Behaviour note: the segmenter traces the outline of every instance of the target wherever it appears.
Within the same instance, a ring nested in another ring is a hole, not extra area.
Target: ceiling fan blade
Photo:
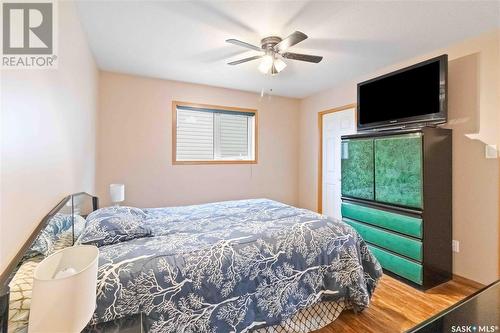
[[[254,56],[238,60],[234,61],[228,63],[228,65],[235,65],[243,63],[254,60],[258,59],[263,57],[263,55],[257,55],[259,56]]]
[[[297,44],[302,41],[308,38],[309,37],[305,34],[299,31],[296,31],[290,35],[274,46],[274,50],[277,52],[283,52],[287,50],[290,47]]]
[[[323,58],[322,56],[309,55],[303,54],[293,53],[287,52],[282,54],[283,57],[289,59],[303,61],[315,63],[319,63]]]
[[[262,51],[262,48],[245,42],[235,39],[227,39],[226,42],[229,43],[247,48],[258,51]]]

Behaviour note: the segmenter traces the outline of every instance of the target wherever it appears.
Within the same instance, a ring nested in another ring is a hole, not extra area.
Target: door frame
[[[318,112],[318,119],[319,139],[318,162],[318,184],[317,189],[318,187],[317,198],[317,209],[318,213],[322,213],[322,194],[323,188],[322,184],[323,178],[323,117],[324,115],[336,112],[343,111],[351,109],[356,109],[357,103],[352,103],[346,105]],[[354,117],[354,121],[357,122],[357,114],[355,111]]]

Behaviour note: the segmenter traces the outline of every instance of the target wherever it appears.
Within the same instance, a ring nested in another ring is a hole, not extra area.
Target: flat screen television
[[[358,130],[383,129],[389,127],[405,127],[443,123],[447,121],[447,55],[440,56],[384,75],[379,77],[362,82],[357,85],[357,114]]]

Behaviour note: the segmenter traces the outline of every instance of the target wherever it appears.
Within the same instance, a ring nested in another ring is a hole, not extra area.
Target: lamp
[[[268,54],[264,56],[262,61],[259,66],[259,71],[260,71],[265,74],[271,73],[271,75],[275,75],[281,71],[287,66],[285,62],[281,59],[276,57],[277,56],[270,54]]]
[[[81,332],[89,322],[95,310],[96,302],[96,296],[98,261],[99,251],[97,247],[88,245],[80,245],[66,248],[51,255],[42,261],[35,269],[28,332],[33,333],[61,332],[68,333],[74,333]]]
[[[263,74],[267,74],[270,70],[273,64],[273,58],[270,54],[264,56],[262,61],[259,65],[259,72],[260,70]]]
[[[110,184],[110,188],[109,186],[111,200],[114,204],[115,206],[119,206],[119,203],[124,201],[125,197],[125,185],[123,184]]]
[[[285,62],[282,60],[278,58],[277,57],[274,61],[273,65],[272,72],[274,71],[276,72],[271,74],[274,74],[281,72],[286,66],[287,66]]]

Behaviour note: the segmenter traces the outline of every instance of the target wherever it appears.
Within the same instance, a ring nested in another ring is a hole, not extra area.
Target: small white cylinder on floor
[[[99,251],[97,247],[88,245],[80,245],[66,248],[44,259],[35,269],[29,323],[29,333],[38,333],[57,332],[74,333],[81,332],[89,322],[95,310],[96,302],[96,296],[98,261]]]

